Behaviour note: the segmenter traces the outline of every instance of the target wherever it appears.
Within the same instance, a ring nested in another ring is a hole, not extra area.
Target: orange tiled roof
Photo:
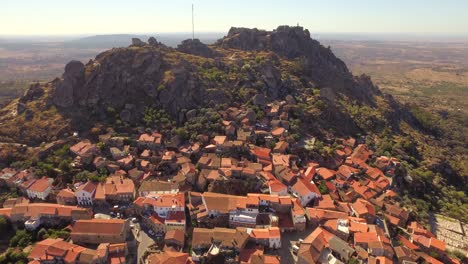
[[[43,192],[48,188],[51,186],[51,185],[48,178],[44,176],[40,179],[36,180],[29,188],[30,191],[39,192]]]
[[[316,208],[306,208],[306,210],[307,214],[310,219],[314,219],[323,220],[330,219],[347,218],[349,214],[342,212],[322,209]]]
[[[123,178],[122,176],[113,175],[115,176],[109,176],[106,180],[105,190],[104,190],[106,195],[109,194],[133,194],[135,190],[135,186],[132,180],[127,178]]]
[[[227,195],[223,194],[208,192],[203,193],[203,198],[206,204],[208,210],[214,210],[218,211],[222,213],[227,213],[232,210],[239,208],[246,208],[247,198],[242,196]]]
[[[262,247],[256,247],[254,248],[242,249],[240,252],[239,256],[239,260],[241,264],[261,263],[262,263],[261,261],[262,257],[264,257],[264,251]],[[265,262],[263,262],[263,264],[265,264]]]
[[[405,246],[410,249],[415,250],[419,249],[419,247],[414,244],[404,237],[400,235],[397,236],[400,242]]]
[[[82,190],[88,193],[93,193],[96,189],[96,184],[90,181],[87,181],[87,182],[81,185],[77,188],[77,191],[81,191]]]
[[[269,181],[268,184],[269,187],[272,192],[280,192],[288,188],[287,187],[287,186],[282,183],[276,179]]]
[[[256,147],[252,149],[249,151],[260,159],[267,160],[271,160],[270,156],[271,150],[268,148]]]
[[[74,263],[77,259],[79,255],[82,251],[86,250],[86,248],[66,242],[59,238],[55,239],[48,238],[35,244],[30,253],[27,259],[38,261],[52,260],[53,257],[60,257],[64,259],[66,263]]]
[[[87,141],[82,141],[72,146],[70,149],[72,152],[78,155],[82,155],[86,154],[90,151],[96,146]]]
[[[291,187],[292,190],[298,193],[303,196],[306,196],[311,193],[315,193],[319,195],[320,195],[320,192],[317,186],[316,185],[306,181],[306,180],[302,178],[298,178],[298,179],[295,184]]]
[[[272,130],[271,133],[274,136],[278,136],[282,135],[285,131],[286,130],[282,127],[278,127],[278,128]]]
[[[138,197],[133,203],[140,206],[144,206],[145,204],[150,205],[156,207],[170,207],[174,206],[179,207],[184,207],[185,203],[184,193],[179,193],[175,194],[172,193],[168,194],[163,194],[151,196],[143,197]]]
[[[363,218],[364,222],[361,222],[352,220],[352,218],[348,218],[350,219],[349,223],[350,223],[349,229],[350,231],[355,233],[356,232],[361,232],[363,233],[368,232],[369,228],[365,220]]]
[[[72,198],[76,197],[75,196],[75,193],[69,189],[67,187],[66,189],[62,189],[57,195],[57,197]]]
[[[354,242],[355,244],[359,243],[366,244],[373,242],[379,241],[379,239],[377,233],[373,232],[360,232],[354,234]]]
[[[124,229],[125,221],[120,219],[91,219],[89,220],[79,220],[75,222],[72,226],[72,233],[79,234],[118,234],[122,233]]]
[[[320,227],[318,227],[307,237],[304,239],[300,245],[298,253],[298,263],[315,263],[319,260],[321,253],[324,248],[328,247],[328,241],[335,236],[324,229]]]
[[[359,144],[354,150],[350,157],[350,161],[351,160],[353,164],[360,165],[365,164],[368,159],[373,153],[372,151],[368,149],[367,145],[363,144]]]
[[[193,263],[188,253],[169,251],[165,251],[160,253],[155,253],[148,256],[147,261],[148,264],[186,264]]]
[[[257,239],[265,239],[276,238],[280,238],[281,234],[280,233],[280,229],[277,227],[272,227],[268,228],[255,228],[251,230],[250,237]]]
[[[28,204],[21,204],[14,207],[11,212],[12,215],[22,215],[26,217],[37,217],[43,215],[51,215],[65,217],[71,217],[73,212],[79,212],[83,214],[83,215],[90,214],[88,210],[84,208],[82,208],[75,206],[69,206],[56,204],[46,203],[32,203]]]
[[[438,239],[432,237],[430,240],[430,248],[432,248],[438,250],[442,252],[444,252],[446,248],[446,246],[444,242]]]
[[[324,180],[328,180],[332,178],[336,175],[336,172],[332,170],[325,168],[322,167],[317,169],[317,174],[321,176]]]
[[[336,209],[336,207],[334,203],[334,201],[329,194],[325,195],[322,195],[322,199],[318,200],[317,199],[318,203],[317,208],[326,209]]]
[[[167,222],[177,222],[181,223],[184,222],[185,224],[185,212],[183,211],[170,211],[167,216],[165,220]]]
[[[171,229],[173,230],[168,230],[165,235],[165,240],[175,239],[173,240],[175,240],[183,243],[185,239],[185,232],[181,230],[175,229]]]
[[[366,186],[360,184],[359,182],[355,181],[352,185],[354,191],[367,200],[368,200],[376,196],[377,194],[377,193]]]
[[[384,176],[383,172],[379,169],[374,167],[368,167],[368,170],[367,168],[366,173],[370,178],[375,179],[376,179],[380,176]]]
[[[8,218],[12,215],[11,214],[12,208],[0,208],[0,215],[5,216]]]
[[[346,178],[348,178],[352,175],[358,172],[359,172],[359,170],[355,168],[351,167],[347,165],[341,165],[338,169],[338,174]]]
[[[360,215],[368,214],[373,215],[375,215],[375,209],[372,204],[371,204],[365,200],[361,199],[357,199],[352,205],[353,209]]]

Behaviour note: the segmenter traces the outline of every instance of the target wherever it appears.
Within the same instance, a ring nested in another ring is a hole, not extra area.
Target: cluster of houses
[[[445,245],[427,230],[410,219],[410,213],[399,205],[397,194],[391,190],[392,179],[401,164],[396,158],[374,157],[368,146],[352,138],[341,139],[326,167],[312,160],[303,160],[291,153],[293,142],[288,135],[289,123],[288,109],[294,103],[289,100],[264,105],[265,119],[256,121],[253,110],[232,107],[220,112],[225,133],[212,137],[200,135],[197,142],[178,144],[171,143],[159,132],[143,132],[134,138],[114,136],[112,132],[99,136],[100,147],[88,140],[77,141],[70,148],[73,168],[107,172],[108,176],[100,181],[85,180],[57,188],[51,178],[35,176],[32,170],[17,171],[7,167],[0,172],[0,185],[17,188],[24,197],[7,200],[0,212],[18,226],[22,224],[30,231],[42,226],[67,226],[72,243],[58,239],[47,239],[34,245],[29,256],[31,263],[123,263],[134,240],[131,221],[117,218],[105,219],[93,218],[93,213],[108,208],[126,208],[125,216],[140,218],[140,224],[164,238],[165,248],[158,253],[149,254],[145,263],[269,263],[281,263],[280,257],[275,250],[290,246],[297,263],[346,263],[352,259],[365,263],[419,263],[424,260],[430,263],[457,262],[445,255]],[[281,241],[285,232],[305,232],[312,229],[303,239],[286,244]],[[233,193],[245,193],[245,195],[223,194],[212,191],[215,186],[234,186]],[[243,190],[231,182],[251,182],[255,192]],[[397,229],[407,230],[396,237],[393,233]],[[437,251],[438,259],[432,253]]]
[[[30,260],[29,264],[50,263],[94,263],[98,264],[105,263],[125,263],[125,257],[128,252],[127,244],[125,243],[114,244],[110,243],[101,243],[94,249],[81,246],[68,242],[67,242],[60,238],[54,239],[50,237],[35,244],[28,256]]]

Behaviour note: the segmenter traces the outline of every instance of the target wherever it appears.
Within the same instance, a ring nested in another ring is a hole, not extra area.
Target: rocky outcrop
[[[282,26],[273,31],[241,28],[231,28],[227,36],[217,42],[213,48],[202,43],[197,39],[183,41],[177,48],[178,52],[159,43],[152,36],[147,43],[135,38],[130,48],[116,48],[102,53],[85,65],[77,61],[73,61],[67,64],[62,78],[51,83],[53,94],[53,102],[58,106],[67,108],[73,106],[93,108],[98,113],[105,113],[104,109],[111,107],[118,111],[122,120],[127,123],[137,119],[137,114],[142,113],[145,106],[161,107],[178,120],[191,118],[191,114],[186,114],[186,110],[227,103],[238,98],[235,94],[238,88],[256,89],[259,95],[255,99],[255,104],[264,105],[268,99],[285,99],[288,94],[296,95],[297,87],[312,85],[322,90],[320,95],[332,102],[341,92],[363,102],[372,102],[373,95],[380,92],[366,76],[353,77],[343,62],[334,56],[330,49],[324,47],[317,41],[310,38],[310,33],[301,27]],[[266,51],[259,62],[252,64],[246,64],[246,58],[257,56],[253,54],[245,55],[244,50],[253,51]],[[213,59],[205,60],[200,64],[180,52]],[[24,96],[24,101],[40,92],[30,88],[30,95]],[[226,53],[220,49],[234,49],[243,50],[238,52],[226,51],[229,56],[221,56]],[[240,68],[240,72],[230,77],[231,69],[238,72]],[[283,64],[283,60],[289,60],[293,66]],[[128,104],[133,104],[134,108],[124,107]],[[20,105],[19,110],[24,110]]]
[[[268,44],[269,32],[263,30],[259,30],[256,28],[252,29],[246,28],[240,28],[232,27],[229,31],[227,36],[217,41],[216,45],[220,46],[222,48],[228,48],[246,50],[255,50],[259,51],[268,49]]]
[[[305,80],[313,82],[318,88],[325,87],[331,87],[337,92],[341,92],[350,95],[357,96],[358,100],[368,102],[377,91],[364,80],[354,79],[343,61],[336,57],[330,49],[323,46],[317,41],[311,38],[309,31],[299,27],[281,26],[272,31],[234,27],[230,29],[227,36],[217,41],[216,45],[222,48],[237,49],[249,51],[270,51],[286,59],[300,61],[300,66],[297,73]],[[365,86],[370,89],[362,88],[361,83]]]
[[[198,39],[188,39],[183,41],[182,42],[182,43],[178,45],[177,49],[178,51],[186,53],[204,57],[210,58],[220,55]]]
[[[188,111],[187,111],[185,115],[186,120],[188,120],[188,121],[196,117],[197,115],[197,111],[196,109],[192,109]]]
[[[155,39],[157,38],[151,37],[148,39],[148,44],[151,46],[157,47],[161,44]]]
[[[112,107],[120,111],[120,118],[125,122],[130,122],[136,118],[135,113],[143,113],[142,108],[146,106],[160,106],[164,108],[171,114],[175,115],[182,109],[194,108],[203,94],[197,82],[196,68],[189,63],[185,62],[175,65],[165,63],[163,54],[159,48],[147,45],[138,49],[121,48],[109,50],[98,55],[95,60],[90,61],[85,67],[82,63],[74,61],[67,64],[63,78],[54,85],[53,102],[60,107],[68,107],[75,106],[95,108],[101,108]],[[132,103],[135,107],[126,107]]]
[[[254,105],[261,106],[265,106],[267,103],[267,101],[264,95],[262,94],[257,94],[253,97],[253,101]]]
[[[63,73],[62,79],[56,85],[55,92],[54,90],[53,100],[56,105],[63,107],[67,107],[71,106],[75,103],[75,99],[79,93],[79,91],[85,83],[84,73],[85,69],[83,64],[79,61],[71,61],[66,65],[64,75]]]
[[[40,83],[33,83],[35,84],[31,84],[30,86],[23,95],[23,96],[20,97],[19,102],[21,103],[25,103],[39,98],[44,95],[44,90]]]
[[[266,86],[266,91],[268,96],[275,99],[285,96],[287,91],[286,91],[282,85],[281,75],[281,71],[270,62],[269,61],[266,63],[264,63],[260,69],[261,77]]]
[[[138,38],[132,38],[132,44],[131,44],[132,46],[141,47],[147,44],[140,39]]]

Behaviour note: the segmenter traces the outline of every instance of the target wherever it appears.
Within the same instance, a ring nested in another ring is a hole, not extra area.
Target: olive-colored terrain
[[[424,107],[434,110],[452,110],[464,112],[468,111],[468,43],[452,42],[408,42],[374,41],[354,41],[326,40],[322,43],[331,46],[336,55],[345,61],[354,74],[366,73],[371,76],[373,80],[382,90],[395,96],[401,101],[414,102]]]

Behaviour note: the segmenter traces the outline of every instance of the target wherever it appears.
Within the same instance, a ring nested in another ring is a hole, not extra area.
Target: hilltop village
[[[231,107],[219,112],[224,133],[214,136],[198,135],[195,140],[175,142],[159,131],[143,129],[137,134],[121,136],[110,127],[98,135],[83,137],[77,134],[43,146],[40,155],[44,161],[55,159],[61,165],[50,169],[38,162],[36,168],[17,169],[11,166],[0,171],[0,183],[4,189],[13,190],[15,198],[7,199],[0,210],[0,214],[7,229],[14,234],[10,241],[10,249],[2,258],[7,262],[15,258],[31,264],[46,263],[172,263],[177,264],[200,263],[408,263],[460,263],[446,254],[447,245],[413,217],[412,212],[401,206],[395,179],[399,173],[400,160],[387,156],[376,156],[366,143],[366,138],[331,138],[327,141],[317,142],[313,137],[297,142],[289,133],[290,125],[289,111],[295,103],[295,99],[287,95],[286,100],[260,105],[266,116],[258,120],[253,110],[242,107]],[[327,159],[301,158],[297,154],[312,148],[319,149]],[[72,170],[73,178],[51,177],[48,173],[63,175]]]

